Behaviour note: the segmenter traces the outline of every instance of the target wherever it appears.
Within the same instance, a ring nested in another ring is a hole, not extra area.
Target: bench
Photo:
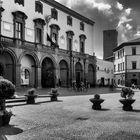
[[[11,99],[6,99],[6,103],[11,103],[22,102],[26,102],[28,104],[34,104],[35,102],[36,101],[32,98],[28,99],[30,98],[26,96],[20,96],[22,97],[18,97]],[[57,99],[58,101],[57,96],[49,95],[38,95],[37,98],[44,98],[49,97],[51,101],[57,101]]]
[[[22,102],[26,102],[27,100],[27,98],[23,96],[24,97],[20,97],[11,99],[6,99],[6,103],[11,103]]]
[[[57,99],[58,101],[57,96],[49,95],[38,95],[37,98],[39,98],[50,97],[51,101],[57,101]]]

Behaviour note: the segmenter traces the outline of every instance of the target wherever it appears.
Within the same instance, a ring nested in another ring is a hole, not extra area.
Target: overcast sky
[[[116,29],[118,32],[118,45],[123,42],[137,38],[140,38],[140,0],[55,0],[58,2],[70,8],[87,17],[91,19],[95,22],[95,30],[94,35],[95,33],[94,40],[95,44],[94,45],[94,49],[95,53],[98,58],[102,58],[103,52],[102,50],[103,46],[103,30],[112,29]]]

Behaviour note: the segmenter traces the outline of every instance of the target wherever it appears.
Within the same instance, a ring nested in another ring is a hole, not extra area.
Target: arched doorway
[[[61,60],[59,64],[60,66],[60,81],[61,85],[59,85],[64,87],[68,86],[68,65],[66,61],[62,60],[62,62]]]
[[[93,65],[90,64],[88,67],[88,81],[91,86],[95,86],[96,79],[95,78],[95,71]]]
[[[2,63],[0,63],[0,76],[3,76],[4,74],[4,67]]]
[[[21,77],[21,86],[28,86],[35,87],[36,81],[35,83],[36,77],[36,69],[35,71],[36,66],[35,68],[36,64],[35,61],[32,55],[26,54],[21,58],[21,63],[20,61],[21,67],[20,75]]]
[[[55,79],[54,70],[54,66],[53,61],[49,58],[45,58],[42,62],[42,76],[41,83],[43,88],[48,88],[55,87]]]
[[[79,82],[83,81],[83,71],[82,66],[80,62],[77,62],[75,66],[75,70],[76,78],[76,83],[81,83]]]
[[[15,66],[14,68],[15,63],[13,62],[15,62],[13,57],[9,52],[5,51],[1,54],[0,55],[0,75],[4,77],[4,78],[9,80],[15,84]]]

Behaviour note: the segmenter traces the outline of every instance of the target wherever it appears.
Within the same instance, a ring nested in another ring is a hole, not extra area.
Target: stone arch
[[[59,86],[67,87],[68,85],[68,81],[69,77],[68,79],[69,75],[69,70],[67,60],[66,62],[63,58],[59,63],[60,71],[60,77],[59,82]]]
[[[56,81],[56,73],[55,75],[56,66],[54,62],[51,58],[52,57],[46,57],[48,56],[44,57],[41,61],[41,84],[43,88],[50,88],[55,87]]]
[[[19,56],[18,63],[19,65],[23,56],[28,55],[32,56],[35,61],[35,66],[38,67],[40,66],[39,60],[37,56],[34,52],[29,52],[25,51]]]
[[[15,84],[16,84],[16,70],[17,58],[14,52],[10,49],[4,49],[3,52],[0,53],[0,75],[9,80]]]
[[[87,80],[91,86],[95,86],[96,82],[96,68],[91,64],[89,64],[88,67],[88,79]]]
[[[75,72],[76,78],[76,82],[79,83],[82,81],[83,81],[83,68],[81,63],[79,62],[78,61],[75,65]]]
[[[19,69],[20,75],[20,85],[22,86],[26,86],[37,87],[37,79],[38,81],[37,74],[37,69],[39,65],[39,61],[36,55],[36,53],[35,55],[32,51],[31,53],[27,52],[24,52],[20,55],[18,63],[20,64],[20,71]]]
[[[54,65],[54,68],[57,69],[58,68],[58,64],[56,62],[54,57],[48,54],[48,55],[43,56],[40,61],[39,65],[42,66],[42,63],[45,58],[47,58],[51,59]]]

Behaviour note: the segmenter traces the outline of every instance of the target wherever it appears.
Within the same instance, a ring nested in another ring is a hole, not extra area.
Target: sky
[[[103,30],[114,29],[116,29],[118,32],[118,45],[129,40],[134,40],[132,39],[140,38],[140,0],[54,0],[81,14],[89,18],[95,22],[94,29],[94,50],[95,54],[97,57],[102,59],[103,57]]]

